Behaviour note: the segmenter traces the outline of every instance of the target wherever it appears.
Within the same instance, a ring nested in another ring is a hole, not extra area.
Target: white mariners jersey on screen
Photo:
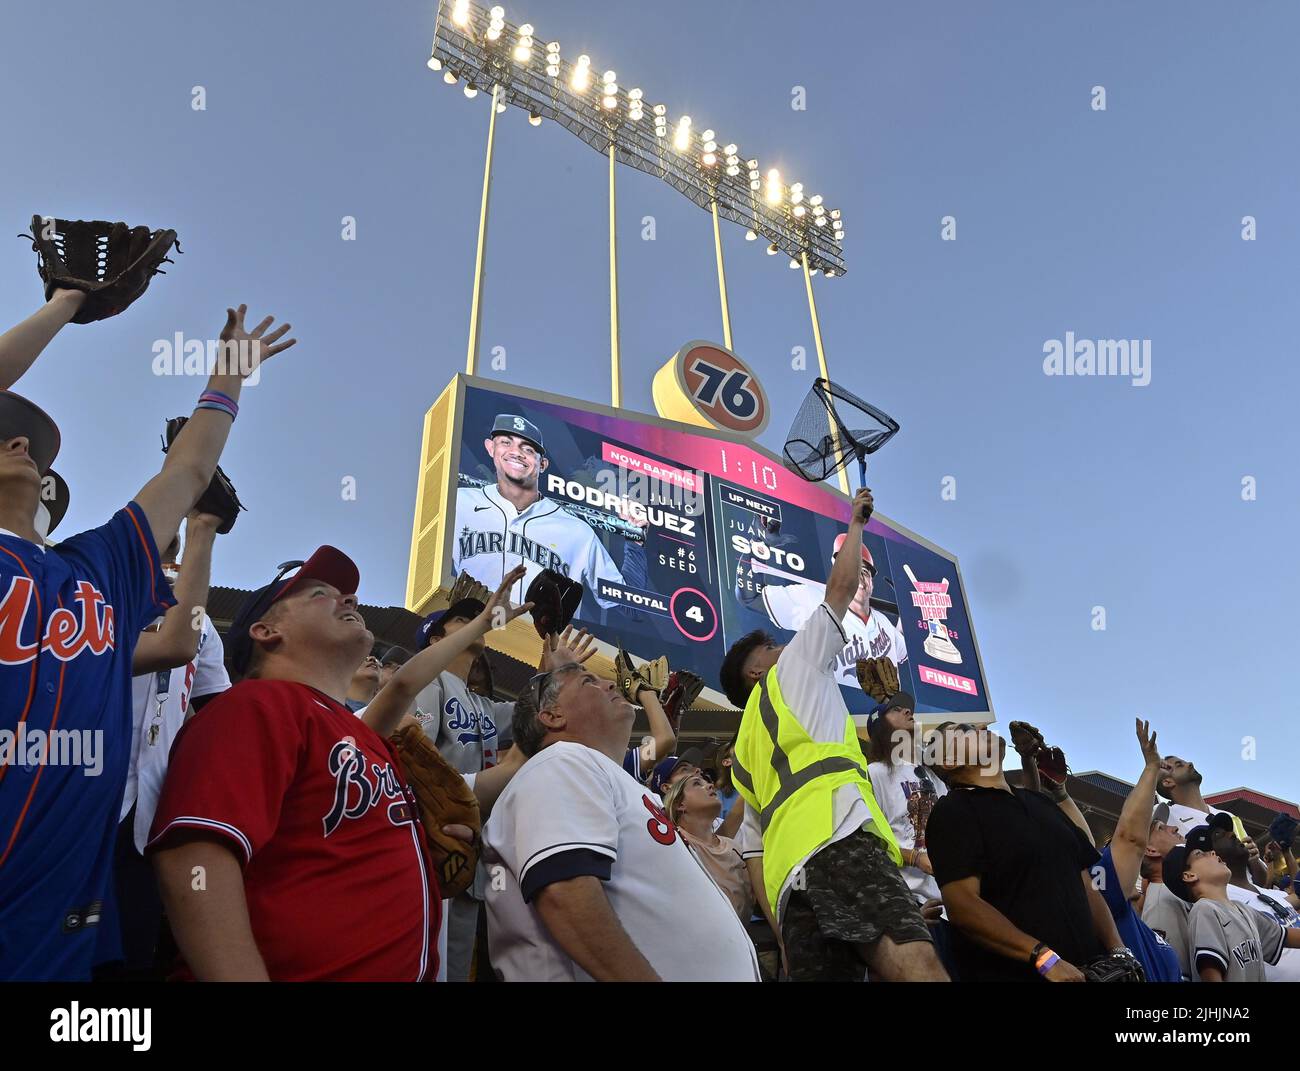
[[[868,619],[864,620],[851,610],[845,614],[841,623],[848,642],[837,656],[836,683],[855,689],[859,687],[855,663],[860,659],[887,656],[898,666],[908,658],[903,633],[877,609],[872,608]],[[825,599],[824,585],[806,582],[786,585],[766,584],[763,590],[763,603],[772,622],[780,629],[798,632]]]
[[[622,574],[591,527],[568,512],[558,502],[542,497],[520,513],[493,485],[480,488],[461,487],[457,492],[455,534],[452,547],[452,572],[466,572],[492,589],[499,585],[505,574],[522,562],[527,570],[512,597],[518,602],[535,576],[547,567],[582,583],[590,596],[606,609],[620,604],[596,596],[599,578],[623,585]]]
[[[497,802],[483,831],[484,859],[498,884],[487,898],[491,962],[504,979],[537,981],[592,980],[552,939],[522,892],[535,868],[555,865],[574,852],[607,861],[608,878],[600,883],[625,932],[665,981],[756,981],[760,978],[754,947],[734,908],[668,821],[658,798],[604,754],[574,742],[557,742],[526,762]]]
[[[224,663],[224,651],[222,639],[205,613],[202,619],[197,652],[194,659],[185,665],[171,670],[135,676],[132,681],[133,736],[130,763],[120,817],[125,820],[132,807],[137,806],[133,827],[136,849],[142,853],[154,818],[174,739],[185,721],[191,699],[226,691],[231,685]]]

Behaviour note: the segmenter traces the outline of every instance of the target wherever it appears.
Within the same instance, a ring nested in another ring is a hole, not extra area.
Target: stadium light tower
[[[476,259],[467,368],[472,374],[476,366],[496,114],[511,106],[523,109],[534,127],[547,118],[557,122],[609,158],[612,404],[620,405],[616,208],[616,166],[621,163],[659,178],[712,214],[724,342],[732,349],[732,331],[719,220],[726,219],[746,227],[746,239],[767,241],[769,254],[786,253],[793,268],[802,266],[821,374],[829,379],[811,278],[820,271],[828,278],[845,273],[841,213],[824,207],[822,196],[806,197],[801,182],[787,187],[775,168],[764,175],[756,158],[742,162],[737,144],[722,145],[712,129],[696,134],[689,115],[670,122],[665,104],[647,104],[642,89],[620,87],[615,70],[598,71],[585,54],[571,63],[562,57],[560,43],[551,40],[540,50],[533,26],[508,24],[501,6],[486,9],[468,0],[439,0],[430,66],[452,85],[464,80],[467,97],[490,85],[492,97]]]

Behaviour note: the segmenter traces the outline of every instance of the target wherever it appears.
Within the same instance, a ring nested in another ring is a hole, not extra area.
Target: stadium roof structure
[[[1072,775],[1073,777],[1115,794],[1123,796],[1127,796],[1135,786],[1127,781],[1099,771],[1086,771]]]
[[[1255,790],[1243,787],[1239,787],[1204,796],[1205,800],[1210,805],[1238,813],[1236,809],[1230,805],[1235,803],[1267,812],[1270,816],[1280,812],[1300,820],[1300,807],[1295,803]]]

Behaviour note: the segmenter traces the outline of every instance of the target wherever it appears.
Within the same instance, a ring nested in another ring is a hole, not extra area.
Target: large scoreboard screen
[[[825,580],[849,516],[849,503],[837,490],[803,481],[771,453],[738,437],[474,378],[457,377],[444,461],[436,467],[449,490],[438,571],[443,579],[465,570],[491,586],[521,561],[529,570],[515,598],[539,570],[552,567],[585,585],[577,620],[604,640],[647,658],[666,652],[672,665],[692,669],[717,689],[719,665],[730,644],[751,630],[764,629],[784,643],[823,601]],[[850,712],[861,713],[872,705],[855,680],[857,659],[885,655],[897,662],[903,686],[915,694],[918,713],[992,714],[956,557],[876,514],[865,532],[861,586],[844,623],[848,641],[836,668]]]

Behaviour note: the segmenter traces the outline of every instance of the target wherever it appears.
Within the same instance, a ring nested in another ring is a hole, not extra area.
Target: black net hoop
[[[825,379],[818,378],[801,405],[788,434],[783,453],[790,468],[808,482],[820,482],[827,479],[856,459],[864,476],[867,455],[876,452],[900,430],[898,422],[878,408]]]

